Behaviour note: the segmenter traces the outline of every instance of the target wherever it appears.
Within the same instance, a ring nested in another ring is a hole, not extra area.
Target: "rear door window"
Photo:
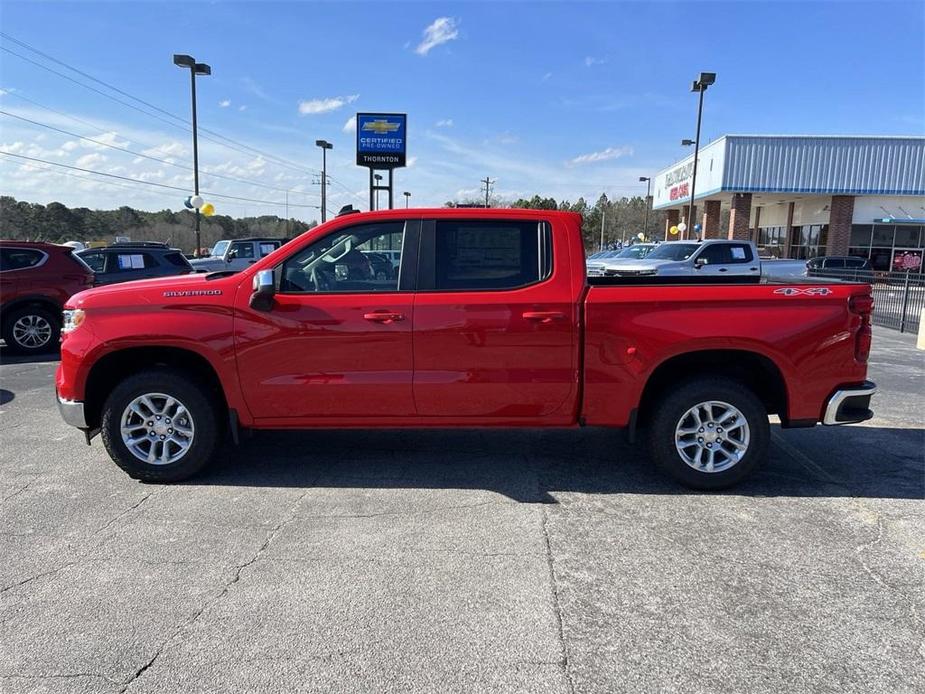
[[[236,259],[253,259],[255,256],[253,243],[249,242],[244,242],[240,243],[233,243],[230,251]]]
[[[502,290],[522,287],[548,279],[552,271],[551,230],[546,222],[498,220],[494,221],[442,220],[435,223],[433,239],[433,277],[422,279],[422,285],[437,290],[461,291],[470,290]]]
[[[105,254],[102,252],[89,252],[87,253],[83,253],[78,256],[82,261],[90,267],[93,272],[98,273],[103,273],[105,266]]]
[[[0,251],[0,271],[19,270],[26,269],[38,266],[45,259],[46,255],[41,251],[35,249],[15,248],[2,248]]]

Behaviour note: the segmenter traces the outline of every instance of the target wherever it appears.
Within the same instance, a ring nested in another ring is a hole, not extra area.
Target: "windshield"
[[[646,257],[652,249],[652,246],[642,245],[632,245],[619,252],[616,256],[618,258],[640,259]]]
[[[216,257],[223,257],[226,250],[229,244],[229,241],[225,240],[224,241],[220,241],[212,248],[211,256]]]
[[[653,260],[666,260],[679,261],[688,259],[700,246],[695,243],[669,242],[661,245],[650,253],[646,258]]]

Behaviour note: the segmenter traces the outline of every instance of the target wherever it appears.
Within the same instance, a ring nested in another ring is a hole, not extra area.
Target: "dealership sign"
[[[404,167],[406,163],[406,127],[407,115],[403,114],[358,113],[356,117],[357,135],[357,165],[377,169],[388,169]]]
[[[668,190],[668,196],[670,201],[686,198],[690,195],[689,183],[693,170],[693,160],[668,172],[665,176],[665,186]]]

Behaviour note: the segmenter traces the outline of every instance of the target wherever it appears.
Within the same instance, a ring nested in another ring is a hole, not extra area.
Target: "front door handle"
[[[399,321],[404,320],[404,315],[397,312],[381,310],[363,314],[363,318],[368,321],[388,324]]]
[[[526,320],[548,324],[556,320],[562,320],[566,317],[564,313],[555,311],[527,311],[522,314],[522,317]]]
[[[718,268],[718,272],[726,272],[729,270],[726,268]]]

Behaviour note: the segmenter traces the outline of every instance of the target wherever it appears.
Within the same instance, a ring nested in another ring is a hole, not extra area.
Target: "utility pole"
[[[333,149],[333,145],[325,140],[320,139],[315,142],[315,145],[322,149],[322,163],[321,190],[321,221],[323,224],[326,220],[326,185],[327,181],[326,168],[326,152],[331,149]]]
[[[410,208],[409,207],[411,194],[409,191],[404,191],[403,195],[405,196],[406,202],[406,209]]]
[[[491,187],[498,179],[491,180],[487,175],[486,178],[479,181],[484,184],[485,188],[485,206],[486,208],[490,207],[490,195]]]
[[[374,174],[375,186],[375,209],[378,210],[379,208],[379,190],[381,186],[380,183],[383,177],[379,174]]]
[[[694,224],[693,213],[696,183],[698,158],[703,104],[704,93],[710,85],[715,83],[716,74],[701,72],[698,79],[693,81],[691,91],[695,92],[699,92],[699,99],[694,154],[691,187],[688,211],[687,228],[684,233],[684,238],[689,238],[688,233],[688,229],[692,234]]]
[[[645,201],[645,210],[644,227],[643,232],[645,237],[648,238],[648,225],[650,201],[650,195],[651,177],[639,177],[639,182],[645,181],[647,184],[647,189]]]
[[[288,199],[289,193],[289,189],[287,189],[285,198],[286,212],[286,235],[288,239],[290,231],[289,214],[289,203]]]
[[[602,208],[602,214],[600,236],[600,242],[599,251],[603,251],[604,241],[604,232],[605,222],[606,210]]]
[[[194,176],[194,196],[199,197],[198,147],[198,133],[196,87],[196,75],[211,75],[211,67],[203,63],[197,63],[193,57],[183,54],[173,54],[173,61],[176,66],[189,69],[191,78],[192,124]],[[200,226],[201,216],[198,206],[195,211],[195,246],[194,257],[200,257],[201,237]]]

